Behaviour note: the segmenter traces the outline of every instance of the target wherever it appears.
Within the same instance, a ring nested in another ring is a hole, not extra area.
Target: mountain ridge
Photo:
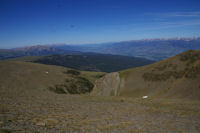
[[[200,50],[200,37],[195,37],[193,38],[179,38],[159,39],[148,39],[140,40],[126,41],[116,42],[106,43],[95,45],[64,45],[59,47],[62,49],[74,50],[78,49],[82,52],[93,52],[106,54],[121,55],[137,57],[142,57],[147,59],[159,61],[176,55],[182,52],[189,50]]]
[[[117,89],[117,95],[121,96],[140,97],[147,95],[152,98],[179,98],[200,99],[200,51],[192,51],[192,50],[180,54],[176,56],[167,59],[150,65],[125,70],[118,72],[120,76],[120,83],[117,88],[113,86],[116,82],[118,85],[118,81],[114,79],[110,82],[109,75],[105,75],[104,77],[96,81],[96,84],[92,95],[114,95],[113,92]],[[106,88],[113,88],[109,91],[105,92],[104,86]],[[117,76],[112,75],[115,77]]]
[[[77,51],[68,50],[64,50],[55,48],[50,45],[36,45],[34,46],[22,47],[11,49],[0,49],[0,60],[2,60],[14,58],[28,56],[41,56],[50,55],[67,54],[81,54],[81,52]]]
[[[182,52],[189,50],[200,50],[200,37],[193,37],[187,38],[182,37],[179,37],[175,38],[164,38],[146,39],[136,40],[124,41],[114,42],[86,44],[80,44],[82,45],[76,44],[63,44],[65,43],[57,44],[38,45],[22,47],[10,49],[1,49],[0,52],[0,59],[4,59],[17,57],[28,56],[44,55],[63,54],[80,54],[83,52],[89,52],[105,54],[122,55],[127,56],[140,57],[152,60],[156,60],[157,61],[165,59],[176,55]],[[6,56],[6,52],[7,50],[7,54]]]

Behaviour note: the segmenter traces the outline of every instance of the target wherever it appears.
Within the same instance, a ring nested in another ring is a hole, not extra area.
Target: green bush
[[[64,84],[60,84],[56,85],[53,87],[49,87],[49,90],[59,94],[83,94],[91,92],[94,86],[89,80],[83,77],[75,77],[67,79],[66,79]]]
[[[76,70],[66,70],[68,71],[63,73],[75,75],[77,75],[75,76],[80,75],[80,72]]]

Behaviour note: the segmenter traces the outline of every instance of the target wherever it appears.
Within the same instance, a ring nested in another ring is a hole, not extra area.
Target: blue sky
[[[51,44],[58,43],[75,44],[98,43],[114,41],[133,40],[148,38],[160,38],[183,37],[187,37],[200,36],[200,0],[0,0],[0,48],[9,48],[41,44]]]

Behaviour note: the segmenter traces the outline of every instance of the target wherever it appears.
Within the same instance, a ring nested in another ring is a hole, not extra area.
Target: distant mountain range
[[[140,57],[148,59],[157,61],[165,59],[176,55],[182,52],[189,50],[200,50],[200,37],[195,37],[197,38],[182,38],[160,39],[151,39],[137,40],[131,41],[113,42],[100,44],[96,44],[74,45],[69,45],[65,44],[55,45],[54,44],[50,45],[38,45],[29,47],[25,47],[12,49],[0,49],[0,60],[5,59],[18,57],[27,56],[36,56],[51,55],[72,54],[81,54],[85,52],[90,52],[106,54],[121,55],[136,57]]]
[[[82,52],[67,50],[66,49],[64,50],[55,48],[56,45],[37,45],[35,46],[25,47],[10,49],[0,49],[0,60],[14,58],[26,56],[39,56],[50,55],[67,54],[79,54]]]
[[[161,39],[149,39],[139,40],[129,41],[117,42],[100,44],[96,44],[92,45],[93,44],[87,45],[64,45],[56,46],[54,47],[60,49],[64,50],[68,50],[86,52],[93,52],[107,54],[124,55],[128,56],[141,57],[149,59],[158,61],[170,57],[174,56],[182,52],[189,50],[199,50],[200,48],[200,37],[196,37],[198,38],[181,38]]]

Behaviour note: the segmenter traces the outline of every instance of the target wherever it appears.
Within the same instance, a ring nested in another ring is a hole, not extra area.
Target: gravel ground
[[[36,95],[32,94],[24,96],[9,96],[0,95],[0,133],[16,132],[23,133],[56,133],[54,132],[63,133],[162,133],[200,133],[200,102],[197,101],[170,99],[137,99],[121,97],[102,97],[71,95],[60,95],[52,93],[45,94],[41,93]]]

